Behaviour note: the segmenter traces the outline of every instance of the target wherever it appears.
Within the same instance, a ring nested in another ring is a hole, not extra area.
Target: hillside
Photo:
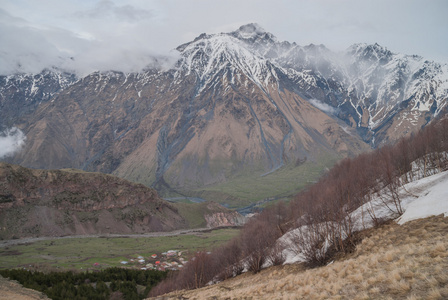
[[[448,195],[448,151],[447,136],[448,120],[444,119],[433,123],[412,136],[401,140],[393,146],[386,146],[369,153],[341,161],[330,170],[316,183],[300,193],[295,200],[288,203],[278,203],[267,208],[253,218],[242,228],[240,236],[220,248],[213,251],[211,255],[199,253],[176,275],[163,281],[151,292],[154,296],[177,290],[202,288],[216,282],[224,281],[246,272],[259,273],[266,267],[293,263],[301,263],[308,268],[322,267],[341,257],[347,257],[358,247],[362,236],[368,229],[381,227],[385,222],[399,218],[399,223],[403,224],[410,220],[435,215],[448,214],[448,206],[446,202]]]
[[[257,274],[247,273],[201,289],[188,291],[180,291],[152,299],[314,299],[448,299],[448,218],[441,216],[433,217],[411,221],[402,225],[392,222],[375,229],[362,232],[359,238],[362,240],[353,253],[333,261],[326,266],[313,269],[308,269],[299,264],[272,267],[264,270]]]
[[[20,300],[35,300],[39,299],[44,300],[49,298],[42,293],[31,289],[25,288],[20,284],[16,281],[9,280],[0,276],[0,290],[1,292],[0,299],[5,300],[11,299]]]
[[[6,239],[26,237],[76,235],[100,233],[140,233],[154,231],[166,231],[183,228],[187,226],[186,222],[178,213],[177,209],[167,202],[158,197],[157,192],[140,184],[135,184],[113,176],[70,169],[64,170],[37,170],[24,168],[19,166],[0,163],[0,214],[1,238]]]

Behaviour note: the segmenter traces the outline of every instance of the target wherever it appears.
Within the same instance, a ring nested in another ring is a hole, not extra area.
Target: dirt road
[[[174,236],[178,235],[187,234],[193,234],[201,232],[211,231],[217,229],[221,229],[222,227],[218,228],[203,228],[180,230],[168,232],[154,232],[143,234],[106,234],[84,235],[80,235],[57,237],[34,237],[0,241],[0,248],[2,248],[14,245],[31,243],[39,241],[52,240],[60,239],[81,238],[96,238],[105,237],[110,238],[127,237],[134,238],[157,237]]]

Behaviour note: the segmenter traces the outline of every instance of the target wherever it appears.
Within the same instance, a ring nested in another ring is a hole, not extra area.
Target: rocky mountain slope
[[[76,81],[76,75],[56,70],[45,70],[38,74],[12,74],[9,76],[0,76],[0,130],[18,125],[26,118],[36,110],[40,104],[50,101],[53,97]]]
[[[105,233],[140,233],[154,231],[166,231],[188,227],[186,221],[180,216],[176,208],[158,197],[157,192],[140,184],[135,184],[113,176],[97,173],[89,173],[71,169],[63,170],[36,170],[24,168],[19,166],[0,163],[0,220],[1,224],[0,237],[5,239],[24,237],[75,235]]]
[[[210,188],[249,178],[254,182],[267,175],[273,176],[290,167],[294,174],[320,174],[324,167],[345,156],[355,154],[413,132],[438,115],[445,113],[448,91],[447,66],[425,61],[420,57],[393,53],[378,45],[354,45],[342,54],[332,52],[321,45],[300,46],[290,42],[281,42],[255,24],[248,24],[233,32],[211,35],[203,34],[191,42],[177,47],[180,58],[172,69],[151,68],[144,72],[127,74],[116,72],[95,73],[79,78],[56,71],[47,71],[38,75],[14,75],[0,78],[1,105],[1,128],[17,126],[26,134],[26,146],[7,161],[35,168],[72,168],[109,173],[156,188],[165,195],[206,195],[221,202],[228,198],[241,197],[219,187],[210,193]],[[45,92],[35,83],[48,80],[52,89]],[[303,175],[298,181],[314,180]],[[265,196],[275,198],[282,191]],[[287,187],[292,194],[298,189]],[[14,96],[22,100],[13,102]]]

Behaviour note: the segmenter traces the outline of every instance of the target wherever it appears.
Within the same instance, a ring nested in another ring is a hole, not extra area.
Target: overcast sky
[[[286,40],[301,45],[322,44],[335,51],[343,50],[355,43],[378,43],[394,52],[420,55],[427,59],[447,63],[448,59],[448,0],[442,0],[224,0],[0,0],[0,74],[7,74],[16,71],[38,72],[47,66],[60,66],[73,69],[84,74],[97,70],[137,71],[149,63],[154,55],[168,54],[178,45],[190,41],[203,32],[208,33],[231,32],[241,25],[254,22],[273,34],[281,41]]]

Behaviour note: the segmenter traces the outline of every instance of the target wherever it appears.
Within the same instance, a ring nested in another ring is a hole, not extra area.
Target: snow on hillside
[[[409,183],[402,186],[400,194],[401,204],[401,209],[405,212],[397,218],[398,212],[392,203],[385,203],[385,197],[376,196],[369,202],[360,207],[349,216],[353,221],[353,230],[358,231],[370,228],[374,226],[374,222],[371,216],[373,215],[380,220],[395,219],[397,223],[401,225],[407,222],[418,219],[443,214],[446,218],[448,215],[448,171],[444,171]],[[297,237],[307,235],[307,228],[304,226],[290,231],[280,238],[278,242],[284,247],[283,254],[286,259],[284,264],[288,264],[305,261],[305,256],[297,249],[295,241]],[[325,245],[321,251],[327,251]]]
[[[446,218],[448,215],[448,170],[435,175],[430,176],[408,184],[404,187],[412,194],[403,202],[405,210],[404,214],[397,219],[398,224],[402,225],[406,222],[435,215],[443,214]]]
[[[425,177],[404,185],[401,189],[400,195],[401,203],[401,208],[405,213],[396,219],[401,224],[411,220],[428,217],[429,216],[443,214],[448,215],[448,170],[431,176]],[[380,197],[376,196],[369,202],[360,207],[351,214],[351,218],[355,219],[355,230],[361,230],[373,227],[374,224],[370,216],[369,211],[377,218],[385,220],[395,218],[399,213],[392,203],[385,205],[385,197]]]

